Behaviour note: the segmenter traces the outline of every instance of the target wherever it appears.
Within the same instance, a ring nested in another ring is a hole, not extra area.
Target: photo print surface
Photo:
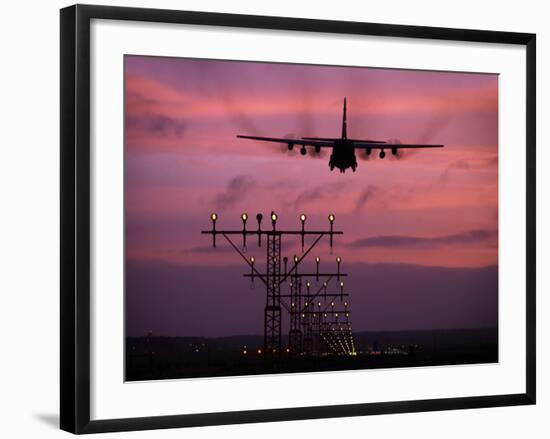
[[[126,55],[124,60],[125,134],[125,374],[127,381],[400,367],[433,366],[498,362],[498,74],[488,74],[156,57]]]

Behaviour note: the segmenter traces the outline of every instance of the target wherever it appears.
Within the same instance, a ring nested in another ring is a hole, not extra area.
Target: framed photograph
[[[61,428],[74,433],[86,433],[535,404],[535,34],[196,12],[77,5],[61,10]]]

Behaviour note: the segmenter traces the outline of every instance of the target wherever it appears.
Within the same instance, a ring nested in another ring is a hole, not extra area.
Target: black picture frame
[[[535,265],[536,252],[535,193],[536,126],[536,34],[520,33],[306,19],[136,8],[76,5],[60,10],[60,20],[61,150],[60,154],[61,176],[61,270],[60,305],[61,309],[60,390],[60,428],[76,434],[167,428],[340,417],[536,404],[536,316]],[[90,23],[91,19],[122,20],[297,31],[478,42],[521,45],[526,47],[526,124],[527,170],[526,226],[526,392],[517,394],[322,406],[213,413],[188,414],[120,419],[90,420],[90,147]]]

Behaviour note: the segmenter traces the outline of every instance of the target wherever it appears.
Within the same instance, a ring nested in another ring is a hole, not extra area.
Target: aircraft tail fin
[[[346,139],[347,137],[347,123],[346,118],[347,120],[346,111],[346,97],[344,97],[343,115],[342,126],[342,139]]]

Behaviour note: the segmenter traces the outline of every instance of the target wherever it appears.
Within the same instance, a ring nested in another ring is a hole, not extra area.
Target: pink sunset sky
[[[183,265],[224,265],[238,263],[238,256],[224,248],[211,252],[209,238],[199,232],[210,227],[209,213],[219,213],[218,228],[239,228],[242,211],[251,215],[250,227],[255,227],[255,214],[262,211],[265,218],[272,209],[279,213],[281,227],[299,227],[298,214],[308,214],[308,227],[326,227],[328,213],[336,214],[336,228],[345,232],[336,241],[335,251],[349,262],[384,262],[453,267],[480,267],[498,264],[498,75],[358,68],[132,56],[125,56],[126,246],[128,260],[166,262]],[[237,134],[281,137],[306,136],[339,137],[344,95],[348,99],[348,137],[385,140],[396,139],[404,143],[444,143],[446,148],[406,153],[401,157],[359,159],[357,172],[329,172],[328,154],[301,156],[297,150],[288,153],[285,146],[235,138]],[[287,245],[289,256],[300,248]]]

